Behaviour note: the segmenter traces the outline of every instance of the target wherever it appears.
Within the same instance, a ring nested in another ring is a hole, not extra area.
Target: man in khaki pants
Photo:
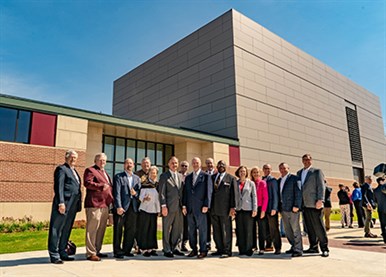
[[[112,183],[110,178],[104,168],[106,164],[107,156],[103,153],[97,153],[94,160],[95,164],[84,171],[84,185],[86,188],[85,206],[87,223],[86,226],[86,256],[89,261],[99,261],[108,255],[100,253],[102,245],[109,214],[109,205],[113,202],[112,189]]]

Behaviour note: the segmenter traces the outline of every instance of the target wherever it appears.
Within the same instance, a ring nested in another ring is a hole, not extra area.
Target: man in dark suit
[[[113,203],[112,184],[110,177],[105,170],[105,168],[107,157],[104,153],[97,153],[94,160],[95,164],[84,171],[84,185],[86,189],[85,206],[87,222],[86,225],[86,258],[91,261],[100,261],[100,259],[108,256],[100,252],[101,249],[109,215],[109,206]]]
[[[226,172],[226,165],[225,161],[221,160],[217,163],[218,174],[212,176],[213,189],[211,205],[211,214],[213,229],[213,237],[216,245],[217,251],[211,254],[214,256],[220,256],[223,258],[231,257],[232,253],[232,224],[231,219],[235,216],[236,200],[235,198],[237,186],[236,178]]]
[[[137,175],[133,174],[134,164],[133,160],[129,158],[125,159],[124,167],[125,171],[119,173],[114,176],[113,184],[114,210],[113,216],[114,222],[113,247],[114,257],[121,259],[125,256],[133,257],[131,250],[134,244],[139,203],[139,199],[138,198],[141,186],[141,180]],[[123,233],[123,243],[121,247],[122,235]]]
[[[303,252],[302,238],[300,226],[300,208],[302,204],[301,184],[297,176],[290,173],[288,164],[284,163],[279,164],[279,169],[281,176],[278,180],[279,186],[280,196],[279,209],[281,213],[285,230],[286,236],[291,246],[290,250],[286,251],[286,254],[292,254],[292,257],[297,257],[302,256]]]
[[[281,248],[282,244],[281,239],[279,228],[278,214],[279,194],[279,188],[277,180],[271,175],[272,167],[270,164],[264,164],[263,169],[264,175],[263,180],[265,180],[267,184],[268,192],[268,204],[266,214],[268,219],[269,231],[269,235],[267,241],[267,246],[272,248],[272,241],[275,248],[275,254],[277,255],[281,253]]]
[[[54,190],[55,194],[53,200],[48,239],[48,249],[51,263],[57,264],[61,264],[65,261],[71,261],[75,259],[68,256],[65,250],[69,239],[76,214],[81,210],[81,193],[80,189],[81,181],[80,177],[74,167],[78,158],[78,154],[73,150],[68,150],[65,154],[65,163],[57,167],[54,173]]]
[[[206,166],[206,171],[205,171],[209,176],[216,175],[217,173],[217,169],[215,168],[215,164],[213,158],[207,158],[205,162]],[[207,246],[208,252],[211,248],[211,232],[212,228],[211,219],[210,210],[206,213],[207,219]]]
[[[187,217],[185,215],[183,218],[183,236],[181,246],[181,251],[188,251],[188,249],[186,247],[187,241],[189,240],[188,225]],[[181,161],[180,164],[180,168],[178,172],[182,175],[182,178],[183,186],[185,186],[185,180],[189,173],[188,171],[189,167],[189,163],[186,161]]]
[[[383,238],[384,243],[386,244],[386,176],[382,176],[377,178],[376,181],[378,184],[377,188],[375,188],[374,193],[374,200],[376,203],[378,207],[378,214],[380,222],[381,232],[381,234]]]
[[[188,175],[185,180],[183,199],[183,214],[187,217],[188,225],[188,233],[190,246],[192,250],[188,257],[198,256],[199,259],[207,256],[207,222],[206,214],[210,205],[212,190],[213,186],[210,176],[201,170],[201,160],[196,156],[192,161],[193,172]],[[200,250],[199,248],[200,255],[198,255],[197,244],[197,230],[198,228]]]
[[[323,172],[319,169],[312,167],[312,158],[310,154],[306,154],[302,156],[304,168],[298,171],[297,176],[301,181],[302,187],[303,213],[306,229],[307,227],[310,248],[304,251],[304,253],[319,253],[318,246],[318,242],[322,253],[322,257],[329,257],[328,239],[323,219],[323,204],[325,197],[325,189],[324,176]]]
[[[141,169],[133,173],[142,179],[141,180],[141,184],[146,183],[149,175],[149,171],[151,166],[151,161],[149,157],[144,157],[141,162]]]
[[[162,219],[163,248],[164,256],[171,258],[175,255],[184,256],[184,253],[181,252],[181,245],[183,230],[182,198],[183,188],[182,175],[177,172],[178,166],[178,160],[175,156],[171,156],[168,161],[169,170],[161,174],[159,182],[159,194],[161,207]]]

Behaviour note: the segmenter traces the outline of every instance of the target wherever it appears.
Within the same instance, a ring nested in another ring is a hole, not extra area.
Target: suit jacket
[[[225,216],[229,215],[230,208],[236,208],[236,196],[237,182],[235,177],[227,173],[226,172],[224,176],[219,185],[218,189],[215,189],[215,183],[216,177],[219,173],[216,175],[212,175],[213,191],[212,195],[211,210],[211,215],[220,216]]]
[[[168,212],[176,212],[182,209],[183,186],[182,177],[181,173],[177,173],[178,179],[176,183],[169,170],[161,174],[159,182],[159,195],[161,207],[165,205],[168,209]]]
[[[183,192],[183,204],[186,208],[188,213],[192,213],[197,215],[202,213],[202,207],[206,207],[210,208],[212,191],[213,187],[212,180],[210,176],[206,173],[201,170],[199,174],[195,183],[193,185],[193,172],[186,176],[185,181]]]
[[[378,208],[378,211],[379,215],[382,211],[382,213],[386,213],[386,185],[378,185],[378,186],[374,191],[374,199],[377,204]]]
[[[53,205],[57,208],[59,204],[64,203],[67,211],[72,205],[77,205],[77,210],[80,211],[81,209],[81,192],[80,188],[81,184],[77,180],[72,171],[69,165],[66,163],[59,166],[55,169],[54,176],[54,191],[55,193],[53,201]],[[79,181],[82,181],[77,171],[75,169],[75,173],[77,174]]]
[[[300,209],[302,205],[302,199],[301,184],[299,179],[296,175],[290,174],[289,174],[284,184],[282,192],[280,194],[280,198],[279,209],[281,211],[291,212],[294,206],[295,207]],[[278,181],[279,185],[281,182],[281,178],[279,178]],[[280,192],[280,188],[279,191]]]
[[[375,208],[374,197],[374,193],[372,188],[370,184],[365,183],[361,186],[362,200],[362,206],[365,207],[369,204],[374,208]]]
[[[316,201],[320,200],[324,201],[325,197],[325,189],[324,176],[323,172],[319,169],[311,167],[308,172],[305,179],[304,183],[302,185],[302,192],[303,206],[307,208],[316,208]],[[304,169],[302,169],[297,172],[298,179],[301,180],[301,176]]]
[[[112,183],[109,175],[105,171],[105,175],[102,170],[96,165],[95,165],[86,169],[84,173],[84,185],[86,188],[86,195],[84,204],[85,208],[104,208],[108,207],[113,202],[112,187]],[[109,188],[103,191],[104,184],[109,184]]]
[[[118,208],[123,208],[126,212],[129,208],[132,203],[134,212],[138,212],[140,202],[138,197],[139,197],[140,190],[141,186],[141,182],[140,178],[136,175],[132,173],[133,179],[133,183],[132,187],[137,192],[136,196],[131,196],[129,184],[126,172],[124,170],[123,172],[116,174],[113,179],[113,186],[114,208],[115,211]]]
[[[240,180],[237,181],[237,187],[236,192],[237,190],[236,199],[236,210],[239,211],[241,210],[246,211],[257,211],[258,204],[257,201],[256,187],[254,182],[248,179],[246,179],[242,192],[240,189]]]
[[[279,209],[279,197],[280,199],[279,190],[279,185],[277,181],[273,176],[269,175],[264,180],[266,181],[268,190],[268,204],[266,212],[269,214],[270,214],[272,210],[274,210],[278,211]]]

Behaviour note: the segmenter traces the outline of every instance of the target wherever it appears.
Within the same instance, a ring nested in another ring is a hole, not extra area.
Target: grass
[[[22,252],[40,250],[47,250],[48,230],[42,231],[21,232],[15,233],[0,233],[0,254]],[[85,246],[85,229],[73,229],[70,238],[78,247]],[[112,244],[113,231],[112,227],[107,227],[104,239],[104,244]],[[161,239],[162,235],[160,231],[157,234],[157,238]]]

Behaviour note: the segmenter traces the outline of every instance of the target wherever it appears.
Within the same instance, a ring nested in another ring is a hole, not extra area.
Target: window
[[[104,135],[103,138],[103,152],[107,155],[108,159],[106,166],[106,171],[112,176],[119,172],[124,171],[123,166],[125,158],[132,158],[135,164],[135,171],[141,169],[141,162],[144,157],[150,157],[151,163],[159,168],[159,174],[160,174],[168,169],[167,163],[167,159],[174,154],[174,146],[169,144],[165,144],[125,138],[116,137]]]
[[[0,107],[0,119],[1,117],[0,126],[0,140],[5,141],[25,143],[29,143],[30,132],[31,112],[15,109]]]

